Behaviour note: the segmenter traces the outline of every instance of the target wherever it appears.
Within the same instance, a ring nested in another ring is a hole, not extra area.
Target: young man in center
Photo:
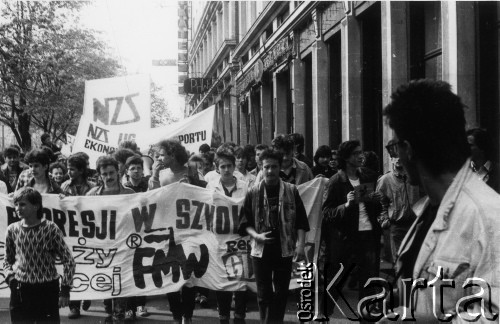
[[[261,322],[266,323],[282,323],[286,306],[292,267],[292,260],[295,256],[297,261],[304,258],[305,233],[309,230],[309,224],[303,203],[295,186],[280,179],[280,171],[282,167],[283,158],[282,153],[268,149],[261,153],[262,170],[263,180],[253,186],[247,193],[240,217],[239,234],[243,236],[247,234],[251,236],[251,254],[256,281],[258,302]]]
[[[215,158],[216,166],[220,174],[220,179],[207,183],[207,189],[213,189],[229,197],[238,198],[244,198],[248,190],[248,183],[242,180],[238,180],[233,174],[235,169],[235,162],[236,160],[234,152],[229,148],[218,148]],[[233,293],[230,291],[216,291],[216,295],[219,313],[220,324],[224,324],[229,323],[232,297]],[[244,322],[246,315],[246,291],[235,291],[235,310],[234,319],[235,323]],[[240,151],[242,150],[239,146],[237,149]]]
[[[124,187],[120,182],[119,171],[119,164],[115,159],[109,156],[100,156],[96,163],[96,169],[103,184],[93,188],[85,195],[90,196],[119,195],[124,194],[131,194],[135,193],[132,189]],[[120,322],[124,320],[126,311],[127,297],[123,298],[116,298],[104,300],[105,308],[108,315],[105,321],[109,322],[111,319],[115,322]]]

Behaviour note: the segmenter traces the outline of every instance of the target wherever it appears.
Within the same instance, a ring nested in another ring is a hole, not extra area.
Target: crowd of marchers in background
[[[16,145],[4,149],[0,178],[0,192],[12,195],[20,221],[8,226],[4,270],[11,292],[11,322],[59,321],[58,307],[70,306],[69,319],[75,319],[90,307],[90,301],[71,300],[69,295],[75,264],[59,230],[51,221],[41,219],[42,200],[40,194],[57,194],[61,197],[90,195],[94,196],[126,194],[149,191],[177,182],[183,182],[217,191],[229,197],[246,197],[240,216],[239,235],[250,235],[252,263],[257,286],[256,296],[246,291],[211,291],[202,287],[182,287],[179,291],[166,294],[175,323],[190,323],[196,303],[206,308],[209,294],[215,294],[221,324],[230,322],[232,308],[234,323],[245,323],[247,298],[257,298],[261,322],[280,323],[284,318],[293,261],[304,260],[305,233],[309,230],[308,216],[296,187],[317,177],[328,178],[322,210],[322,230],[319,262],[320,276],[325,287],[337,273],[341,265],[352,270],[350,278],[340,283],[358,291],[360,300],[377,292],[363,287],[369,278],[379,277],[381,258],[392,265],[392,279],[422,277],[422,269],[430,269],[429,264],[439,266],[444,252],[448,273],[459,273],[457,268],[468,264],[466,271],[469,276],[481,275],[492,282],[492,293],[498,295],[498,234],[490,232],[488,228],[498,228],[499,195],[490,188],[498,189],[498,166],[492,159],[491,139],[486,131],[478,128],[466,131],[462,103],[445,82],[419,80],[398,88],[384,113],[395,136],[385,147],[390,158],[390,170],[382,175],[380,159],[375,152],[364,151],[359,140],[347,140],[335,148],[324,145],[318,147],[313,157],[304,155],[304,137],[300,134],[277,135],[269,146],[257,143],[241,147],[233,143],[224,143],[217,147],[202,144],[197,152],[187,152],[178,140],[171,139],[160,142],[145,156],[134,142],[124,141],[114,153],[99,158],[95,166],[89,166],[89,158],[84,152],[75,152],[69,157],[63,156],[47,135],[43,134],[41,147],[25,153]],[[104,300],[107,322],[131,321],[148,315],[145,296]],[[362,320],[381,313],[382,305],[375,303],[361,310]],[[46,232],[52,233],[44,237],[57,243],[57,249],[45,251],[39,237]],[[54,264],[55,254],[63,261],[64,273],[60,286]],[[471,251],[479,245],[483,247],[480,252],[488,255],[489,264]],[[417,298],[417,308],[426,310],[426,293]],[[320,308],[327,317],[332,311],[332,303],[325,302]],[[432,253],[425,250],[427,240],[434,245]],[[464,219],[473,217],[475,225]],[[460,227],[460,223],[469,224],[470,228]],[[49,291],[42,299],[40,291]],[[474,199],[480,193],[482,200]]]

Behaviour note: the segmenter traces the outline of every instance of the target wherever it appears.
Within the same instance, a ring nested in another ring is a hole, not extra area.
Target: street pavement
[[[146,307],[151,315],[146,318],[139,318],[134,322],[139,324],[168,323],[173,323],[173,318],[169,309],[167,299],[165,295],[159,296],[151,296],[147,298]],[[94,300],[88,311],[81,311],[81,317],[73,320],[68,319],[69,308],[65,308],[60,310],[61,319],[61,323],[72,323],[76,324],[81,323],[104,323],[105,314],[102,300]],[[214,324],[219,323],[215,297],[213,291],[209,297],[209,308],[202,308],[197,303],[193,318],[193,323]],[[247,303],[247,313],[246,324],[259,324],[259,318],[258,307],[256,301],[256,295],[249,292],[249,300]],[[293,294],[289,294],[285,318],[285,323],[297,323],[299,322],[296,316],[297,308],[296,298]],[[0,323],[10,323],[9,306],[9,299],[3,297],[0,301]],[[342,314],[337,314],[333,316],[334,320],[330,319],[330,322],[343,324],[352,322],[342,318]],[[348,298],[354,302],[355,293],[351,291]]]
[[[146,304],[148,311],[151,315],[146,318],[138,318],[134,323],[143,324],[166,323],[173,323],[173,318],[170,312],[166,295],[148,296]],[[61,323],[90,323],[94,324],[103,323],[106,315],[103,305],[102,300],[94,300],[88,311],[81,311],[81,317],[73,320],[68,319],[69,308],[64,308],[60,310],[61,319]],[[211,292],[208,297],[209,303],[208,308],[202,308],[197,304],[192,318],[193,323],[214,324],[219,324],[215,293]],[[255,293],[248,292],[246,324],[259,324],[259,315],[257,302]],[[299,323],[296,315],[297,311],[297,295],[292,292],[289,293],[285,317],[285,323]],[[0,298],[0,323],[10,323],[9,306],[9,298]],[[329,323],[342,324],[350,324],[355,323],[344,318],[342,314],[335,308],[333,316],[331,314]],[[356,291],[345,287],[343,293],[350,305],[357,305],[358,300]],[[388,279],[391,266],[389,263],[382,261],[380,276]],[[233,316],[233,311],[230,315]]]

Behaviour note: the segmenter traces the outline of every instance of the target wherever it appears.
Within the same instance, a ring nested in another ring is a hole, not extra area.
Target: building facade
[[[500,2],[411,1],[405,2],[323,1],[214,1],[200,4],[193,21],[191,44],[188,53],[189,77],[202,77],[212,79],[212,86],[203,94],[186,96],[186,115],[192,114],[211,105],[216,105],[215,129],[222,137],[223,141],[232,141],[241,145],[263,143],[269,144],[276,133],[303,133],[306,141],[305,154],[311,157],[318,146],[325,144],[335,148],[344,140],[359,139],[365,150],[374,151],[382,158],[381,166],[388,170],[388,160],[384,146],[393,136],[389,127],[383,123],[382,109],[390,100],[390,95],[399,85],[418,78],[440,79],[449,82],[468,108],[466,112],[467,128],[483,127],[491,133],[494,144],[494,156],[499,160],[499,54]]]

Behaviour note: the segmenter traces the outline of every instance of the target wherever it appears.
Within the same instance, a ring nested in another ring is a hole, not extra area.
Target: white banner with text
[[[242,237],[237,234],[239,215],[244,199],[233,199],[210,190],[181,183],[177,183],[151,191],[129,195],[81,197],[66,197],[61,199],[56,195],[43,195],[43,216],[56,223],[61,230],[77,264],[71,295],[72,300],[149,295],[156,295],[179,290],[182,285],[205,287],[214,290],[224,290],[233,291],[248,288],[255,291],[255,279],[251,263],[249,236]],[[321,219],[321,206],[326,178],[313,180],[298,187],[308,214],[311,229],[306,238],[306,254],[309,262],[315,262],[318,254]],[[18,220],[12,200],[0,194],[0,231],[5,234],[7,225]],[[5,282],[2,268],[0,275],[0,297],[9,297],[9,290]],[[5,235],[0,238],[0,260],[5,258]],[[296,280],[292,280],[289,288],[297,288]],[[292,278],[298,278],[298,274],[294,274]]]

